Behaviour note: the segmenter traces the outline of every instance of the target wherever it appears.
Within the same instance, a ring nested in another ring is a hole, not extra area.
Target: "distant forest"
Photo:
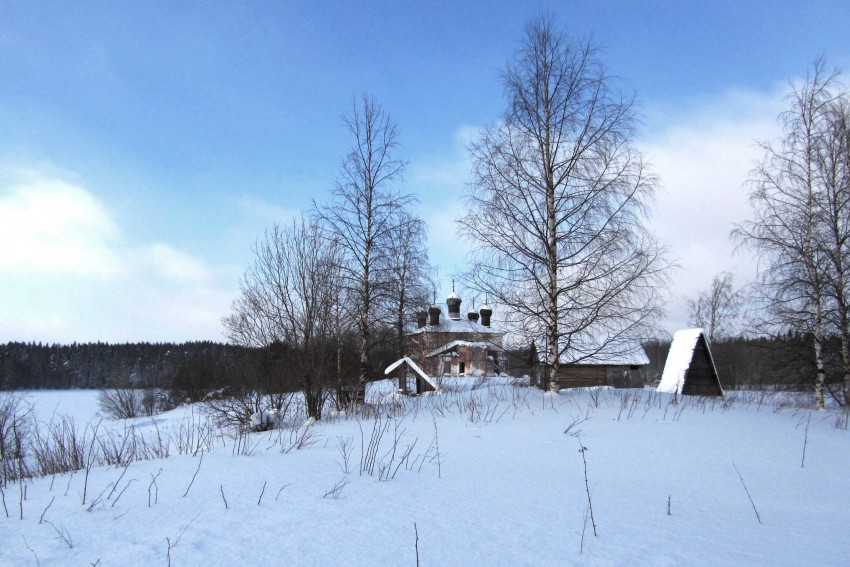
[[[90,343],[69,345],[11,342],[0,346],[0,390],[27,389],[92,389],[138,387],[170,388],[180,372],[195,364],[201,364],[209,370],[237,365],[246,358],[251,349],[212,342],[166,343],[130,343],[124,344]]]
[[[0,390],[34,389],[94,389],[134,387],[205,391],[241,383],[250,376],[252,382],[282,389],[297,389],[286,376],[287,360],[292,354],[282,347],[261,350],[214,342],[164,343],[130,343],[124,344],[90,343],[69,345],[12,342],[0,345]],[[810,337],[803,334],[789,334],[770,338],[728,338],[716,341],[711,347],[723,387],[727,389],[776,387],[794,389],[810,389],[814,383],[815,368]],[[644,380],[649,384],[661,376],[670,341],[655,340],[643,343],[651,362],[644,372]],[[842,380],[839,340],[826,342],[827,383],[838,387]],[[526,356],[513,352],[511,373],[521,375],[530,371],[521,362]],[[356,364],[352,353],[347,353],[345,365]],[[376,378],[383,373],[375,372],[372,377]]]

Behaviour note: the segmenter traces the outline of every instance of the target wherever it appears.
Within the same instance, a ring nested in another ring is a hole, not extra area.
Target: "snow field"
[[[0,565],[165,565],[211,565],[266,564],[319,565],[416,565],[415,522],[420,565],[844,565],[850,552],[842,527],[850,522],[850,497],[846,491],[850,459],[850,437],[836,410],[808,415],[809,410],[743,401],[684,400],[646,390],[574,390],[555,395],[494,380],[472,391],[472,381],[451,384],[442,392],[415,398],[395,397],[387,380],[370,388],[371,412],[382,418],[334,416],[308,426],[313,444],[281,453],[292,433],[280,430],[248,435],[249,450],[225,434],[217,437],[214,449],[200,456],[176,455],[166,459],[133,462],[128,468],[100,467],[89,472],[86,505],[82,505],[84,470],[4,487],[4,499],[10,517],[0,516]],[[96,392],[36,392],[28,395],[40,419],[70,413],[79,421],[96,413]],[[371,475],[359,469],[376,427],[385,425]],[[598,537],[584,520],[588,504],[580,446],[586,447],[587,471]],[[162,431],[194,415],[189,407],[155,417]],[[391,480],[379,480],[381,465],[399,466]],[[339,439],[351,449],[347,474]],[[759,522],[735,467],[741,474],[763,523]],[[153,427],[149,417],[131,420],[141,429]],[[103,422],[121,431],[125,422]],[[400,455],[415,442],[405,463]],[[805,440],[805,467],[800,467]]]

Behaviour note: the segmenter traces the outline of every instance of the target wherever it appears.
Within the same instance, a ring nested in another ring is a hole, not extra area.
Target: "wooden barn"
[[[708,342],[701,328],[679,330],[675,334],[666,361],[663,373],[657,391],[684,395],[703,396],[723,396],[723,391],[713,359]]]
[[[642,369],[648,365],[650,361],[639,342],[634,341],[627,344],[619,344],[609,349],[599,348],[597,352],[589,355],[568,351],[560,357],[558,389],[569,388],[603,386],[610,386],[618,388],[643,387]],[[550,389],[546,375],[545,358],[539,356],[539,362],[532,380],[535,385],[542,389]]]

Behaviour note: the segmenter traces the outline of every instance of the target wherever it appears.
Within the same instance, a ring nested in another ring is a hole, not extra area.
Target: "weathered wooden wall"
[[[706,344],[704,335],[700,335],[694,349],[691,363],[686,375],[684,384],[682,388],[682,395],[709,396],[721,396],[723,395],[718,378],[713,367]]]

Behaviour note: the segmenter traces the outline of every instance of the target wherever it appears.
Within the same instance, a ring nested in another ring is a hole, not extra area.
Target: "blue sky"
[[[522,37],[524,21],[549,8],[571,34],[594,37],[603,47],[602,58],[625,92],[638,94],[643,130],[638,141],[664,183],[654,211],[653,228],[683,268],[674,276],[668,331],[686,323],[682,298],[706,287],[715,272],[734,269],[742,283],[754,274],[752,258],[733,252],[727,237],[732,224],[746,217],[746,192],[741,186],[756,155],[752,142],[777,135],[775,120],[790,81],[802,77],[817,55],[824,54],[831,65],[850,65],[848,2],[239,2],[9,2],[0,5],[0,339],[44,342],[223,339],[219,318],[227,314],[256,237],[275,220],[286,221],[309,207],[311,196],[322,202],[350,142],[339,118],[361,92],[372,93],[397,120],[401,132],[399,156],[409,161],[405,188],[420,197],[419,212],[431,225],[431,254],[448,293],[452,272],[463,267],[463,247],[456,242],[452,220],[458,214],[469,169],[465,148],[478,130],[499,118],[504,106],[499,73]]]

